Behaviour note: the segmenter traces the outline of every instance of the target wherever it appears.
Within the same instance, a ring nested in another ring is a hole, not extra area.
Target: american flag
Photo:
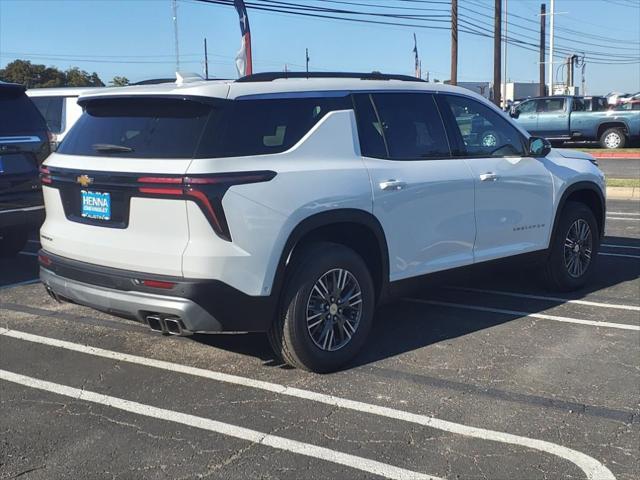
[[[250,30],[249,21],[245,5],[243,0],[234,0],[234,5],[238,13],[242,38],[241,48],[236,57],[236,67],[240,76],[251,75],[252,71],[251,37]]]
[[[418,54],[417,42],[417,38],[414,32],[414,47],[413,51],[415,56],[415,75],[417,78],[421,78],[421,65]]]

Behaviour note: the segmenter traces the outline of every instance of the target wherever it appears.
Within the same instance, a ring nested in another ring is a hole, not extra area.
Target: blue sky
[[[135,81],[147,78],[173,77],[175,62],[171,0],[0,0],[0,67],[18,57],[62,68],[76,66],[91,72],[96,71],[105,82],[118,74]],[[432,78],[448,79],[450,48],[450,31],[352,23],[335,20],[315,19],[268,12],[249,10],[252,33],[255,71],[282,70],[285,63],[293,70],[304,69],[305,47],[309,47],[312,69],[323,70],[380,71],[411,74],[413,70],[413,32],[417,35],[424,73],[428,69]],[[556,17],[557,26],[618,41],[577,36],[565,31],[556,33],[573,40],[556,39],[556,45],[577,51],[588,50],[640,57],[640,0],[556,0],[556,11],[564,12]],[[178,7],[181,70],[202,72],[203,38],[208,38],[210,75],[234,79],[236,75],[233,59],[240,45],[237,15],[231,7],[198,3],[192,0],[179,0]],[[602,94],[614,90],[633,92],[640,90],[640,64],[596,65],[587,58],[586,77],[587,94]],[[459,51],[459,81],[482,81],[492,79],[492,39],[461,33]],[[512,81],[536,81],[538,77],[538,54],[510,46],[508,53],[508,74]],[[492,0],[459,0],[461,13],[474,23],[492,21],[469,10],[491,15]],[[540,0],[508,0],[508,12],[537,22]],[[398,0],[356,0],[362,3],[448,10],[448,6],[439,2],[402,2]],[[536,24],[513,16],[514,21],[536,30]],[[317,5],[317,1],[297,0],[297,3]],[[513,29],[520,32],[537,38],[537,33]],[[331,5],[338,8],[359,8],[346,5]],[[585,41],[601,45],[585,45]]]

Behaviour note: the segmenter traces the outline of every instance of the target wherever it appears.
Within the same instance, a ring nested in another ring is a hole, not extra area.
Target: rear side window
[[[63,121],[62,117],[63,113],[63,104],[65,100],[63,96],[48,96],[46,97],[31,97],[31,99],[38,109],[45,120],[49,129],[53,133],[61,133],[63,130]]]
[[[367,94],[359,94],[354,96],[360,146],[362,155],[367,157],[378,158],[387,158],[388,153],[385,143],[383,132],[382,125],[376,113],[372,102],[371,95]]]
[[[181,98],[128,98],[96,99],[88,102],[82,115],[65,138],[58,149],[60,153],[74,155],[132,157],[137,158],[193,158],[204,128],[211,115],[218,115],[224,107],[206,104]]]
[[[330,111],[353,109],[349,96],[342,97],[300,98],[242,99],[226,102],[222,114],[212,116],[203,136],[197,157],[202,158],[260,155],[284,152],[292,147],[317,123]]]
[[[449,157],[450,152],[446,134],[440,115],[432,95],[424,93],[382,93],[372,95],[376,109],[382,123],[382,128],[389,152],[389,158],[399,160],[416,160]]]
[[[14,90],[4,91],[0,87],[0,136],[15,135],[23,135],[46,130],[45,121],[30,99],[22,92],[15,92]]]

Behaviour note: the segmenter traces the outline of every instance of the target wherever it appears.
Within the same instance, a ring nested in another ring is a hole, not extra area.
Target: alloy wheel
[[[580,278],[587,270],[591,262],[591,257],[593,249],[593,236],[589,224],[583,219],[577,219],[570,227],[565,238],[564,249],[564,262],[567,273],[574,278]]]
[[[308,298],[306,312],[307,329],[312,340],[317,347],[325,351],[336,351],[348,344],[357,330],[362,314],[363,303],[361,287],[353,274],[345,269],[337,268],[324,273],[315,283]]]

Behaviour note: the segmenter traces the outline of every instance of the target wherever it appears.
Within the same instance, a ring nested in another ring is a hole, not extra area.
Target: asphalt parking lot
[[[640,202],[610,201],[608,207],[607,231],[590,288],[570,295],[551,294],[542,289],[533,271],[518,267],[492,267],[457,276],[380,309],[368,344],[350,368],[336,374],[316,375],[282,367],[272,356],[265,336],[255,334],[182,337],[163,337],[138,324],[68,304],[56,304],[37,283],[37,239],[15,260],[0,260],[0,478],[48,479],[69,478],[97,479],[262,478],[266,479],[369,478],[638,480],[640,471]]]

